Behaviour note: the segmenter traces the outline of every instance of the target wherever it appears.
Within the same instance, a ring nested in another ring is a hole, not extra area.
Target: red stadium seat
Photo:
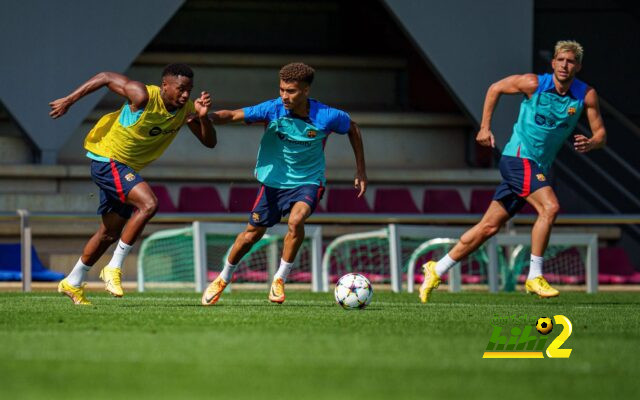
[[[333,188],[328,191],[327,211],[333,213],[371,213],[372,211],[364,196],[359,198],[358,199],[356,190],[352,188]]]
[[[636,270],[624,248],[620,247],[606,247],[598,249],[599,261],[599,279],[600,283],[609,283],[614,284],[631,283],[635,284],[640,283],[640,272]]]
[[[216,188],[211,186],[202,186],[198,187],[192,186],[183,186],[180,190],[178,211],[182,212],[203,213],[219,213],[228,211],[225,206],[224,206]]]
[[[230,189],[229,200],[229,212],[242,212],[246,213],[251,211],[257,199],[257,196],[259,192],[259,187],[233,187]]]
[[[375,213],[402,213],[406,214],[415,213],[419,213],[414,201],[409,190],[405,188],[381,188],[376,190],[375,196],[374,209]]]
[[[473,189],[471,193],[470,209],[470,213],[477,214],[484,214],[492,201],[495,190],[491,189]]]
[[[464,204],[458,191],[454,189],[426,189],[424,193],[423,206],[423,213],[446,214],[455,214],[468,213],[468,211]]]
[[[158,200],[158,213],[174,213],[179,212],[177,208],[174,204],[170,196],[168,189],[163,185],[150,185],[151,188]]]

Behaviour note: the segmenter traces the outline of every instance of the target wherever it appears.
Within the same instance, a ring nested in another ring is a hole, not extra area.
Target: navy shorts
[[[130,167],[115,160],[110,160],[110,162],[104,162],[92,160],[91,167],[91,176],[93,181],[100,188],[100,204],[96,213],[103,215],[111,212],[115,212],[122,217],[126,219],[130,218],[133,212],[135,207],[125,203],[126,196],[134,186],[143,181],[142,177]]]
[[[515,215],[526,203],[525,198],[537,190],[550,184],[543,172],[536,163],[529,159],[502,155],[499,163],[499,167],[503,180],[496,189],[493,199],[500,202],[511,216]]]
[[[281,218],[289,213],[296,202],[306,202],[311,208],[312,214],[322,196],[324,191],[324,186],[309,184],[289,189],[282,189],[274,188],[262,185],[260,189],[249,218],[249,222],[252,226],[261,227],[271,227],[280,222]]]

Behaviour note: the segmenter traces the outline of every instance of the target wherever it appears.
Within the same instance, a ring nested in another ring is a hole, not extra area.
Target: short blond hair
[[[558,41],[555,46],[554,55],[554,59],[558,54],[562,52],[569,51],[573,52],[576,58],[576,61],[581,64],[583,57],[583,48],[581,44],[576,41],[572,40],[564,40],[562,41]]]

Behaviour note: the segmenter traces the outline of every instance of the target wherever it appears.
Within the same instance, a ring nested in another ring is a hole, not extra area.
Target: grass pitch
[[[288,291],[285,305],[269,304],[266,291],[228,293],[215,307],[201,307],[196,293],[128,293],[121,300],[90,292],[94,307],[73,307],[69,300],[56,293],[0,293],[0,398],[137,398],[321,399],[498,398],[636,398],[640,389],[637,377],[640,372],[637,359],[640,347],[640,295],[636,293],[564,293],[558,298],[543,301],[520,293],[500,294],[435,292],[431,305],[419,305],[416,295],[375,292],[372,304],[364,311],[344,311],[334,303],[332,294]],[[491,317],[524,314],[536,316],[566,315],[573,323],[573,334],[562,347],[574,349],[569,359],[482,359],[482,355],[492,332]]]

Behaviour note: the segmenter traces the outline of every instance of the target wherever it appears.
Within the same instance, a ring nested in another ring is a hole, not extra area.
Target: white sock
[[[80,258],[72,270],[66,278],[69,284],[75,287],[81,287],[83,281],[85,281],[86,276],[87,272],[91,269],[92,266],[85,265]]]
[[[438,261],[435,268],[437,274],[440,278],[444,274],[455,265],[458,261],[454,260],[450,257],[448,253],[443,258]]]
[[[125,243],[121,240],[119,240],[111,260],[107,265],[111,267],[121,268],[125,257],[129,254],[130,251],[133,246]]]
[[[286,282],[287,277],[291,270],[293,266],[293,262],[290,263],[285,261],[281,259],[279,268],[275,275],[274,276],[274,280],[280,278],[284,281]]]
[[[530,266],[529,273],[527,279],[533,279],[537,277],[542,275],[543,259],[543,257],[537,256],[531,254],[530,262]]]
[[[224,281],[228,283],[232,280],[232,276],[237,267],[237,263],[236,265],[230,264],[228,260],[225,263],[224,267],[220,274],[220,276]]]

